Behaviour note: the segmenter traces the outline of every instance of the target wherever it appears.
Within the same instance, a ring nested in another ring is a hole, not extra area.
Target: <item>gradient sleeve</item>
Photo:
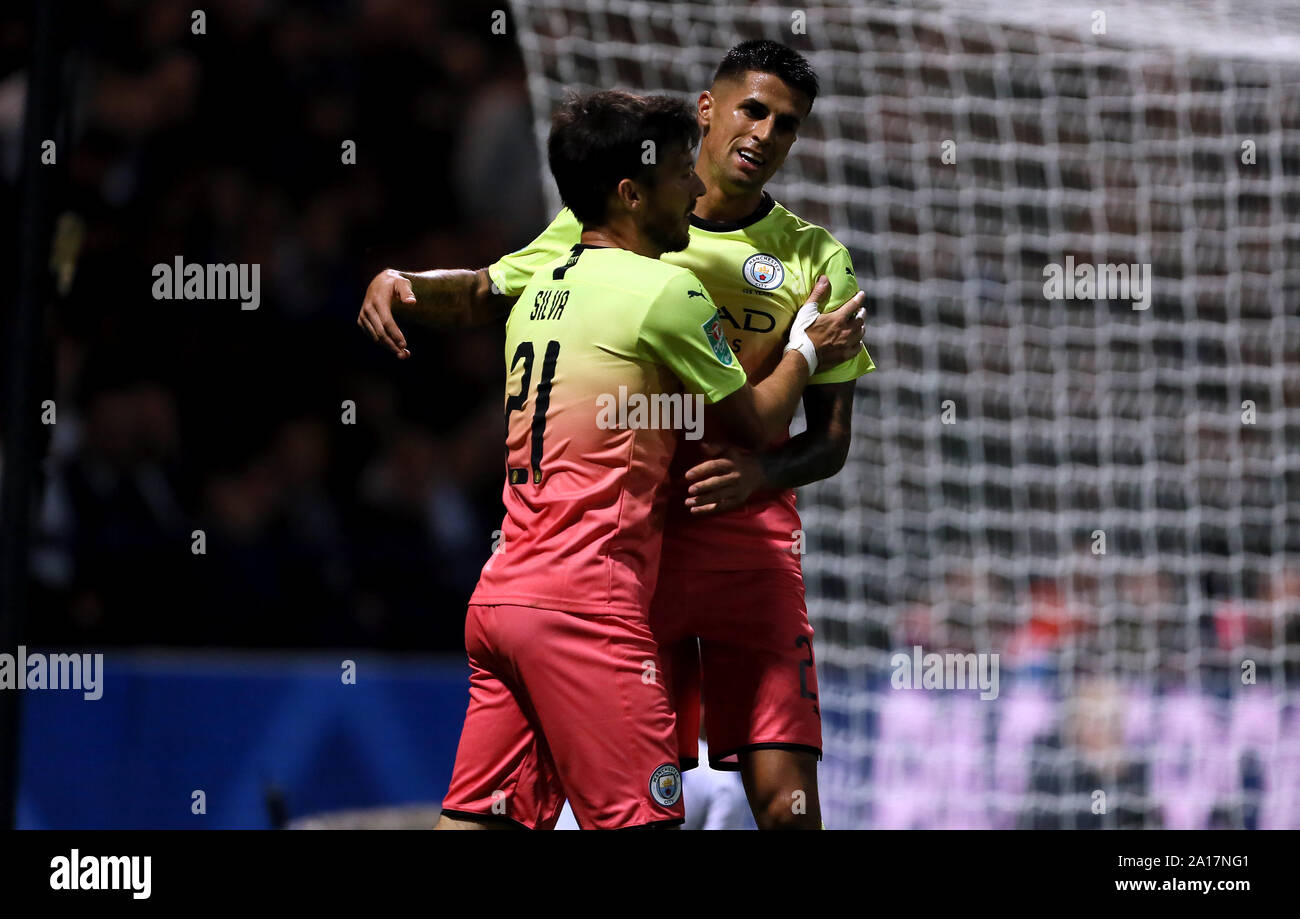
[[[828,302],[820,305],[823,313],[837,308],[857,293],[859,287],[848,251],[831,237],[827,236],[829,244],[834,247],[827,258],[819,264],[811,274],[813,281],[818,275],[825,274],[832,285]],[[809,379],[809,385],[834,383],[850,381],[875,370],[875,365],[864,344],[857,356],[847,361],[820,370]],[[871,306],[869,300],[867,306],[869,311]]]
[[[487,268],[490,279],[500,293],[510,297],[518,297],[539,267],[562,256],[580,241],[582,226],[568,208],[564,208],[541,234],[529,244],[513,253],[505,256]]]
[[[643,320],[638,340],[638,352],[642,358],[665,366],[678,377],[687,391],[702,394],[709,403],[715,403],[741,388],[747,381],[746,374],[727,342],[716,307],[701,283],[692,273],[683,271],[667,284],[649,307]]]

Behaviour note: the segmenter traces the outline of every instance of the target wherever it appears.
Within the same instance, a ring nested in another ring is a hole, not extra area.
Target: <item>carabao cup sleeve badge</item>
[[[733,355],[722,331],[720,315],[715,311],[714,315],[708,320],[702,324],[702,328],[713,352],[717,358],[723,365],[730,366],[733,362]]]

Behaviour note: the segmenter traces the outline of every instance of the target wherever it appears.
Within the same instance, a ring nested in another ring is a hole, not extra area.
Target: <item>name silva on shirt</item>
[[[532,311],[529,317],[530,320],[548,320],[561,318],[564,307],[569,297],[570,291],[566,290],[540,290],[536,293]]]

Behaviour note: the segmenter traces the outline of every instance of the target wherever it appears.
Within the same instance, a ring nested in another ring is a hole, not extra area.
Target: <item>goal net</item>
[[[754,37],[783,41],[806,54],[824,89],[772,191],[791,210],[828,228],[849,247],[871,304],[868,343],[880,370],[857,385],[852,452],[843,472],[800,493],[808,546],[804,567],[816,639],[825,753],[820,777],[828,827],[1300,827],[1300,319],[1300,11],[1272,0],[1105,2],[810,3],[792,6],[656,0],[532,0],[512,3],[515,31],[526,61],[539,143],[564,89],[612,88],[697,94],[732,43]]]

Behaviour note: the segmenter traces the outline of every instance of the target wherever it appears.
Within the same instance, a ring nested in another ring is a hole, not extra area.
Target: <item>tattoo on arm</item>
[[[484,325],[504,319],[515,299],[495,292],[485,268],[474,271],[463,269],[437,269],[424,272],[398,272],[410,282],[417,302],[413,304],[395,304],[394,308],[403,316],[433,327],[458,327]]]

